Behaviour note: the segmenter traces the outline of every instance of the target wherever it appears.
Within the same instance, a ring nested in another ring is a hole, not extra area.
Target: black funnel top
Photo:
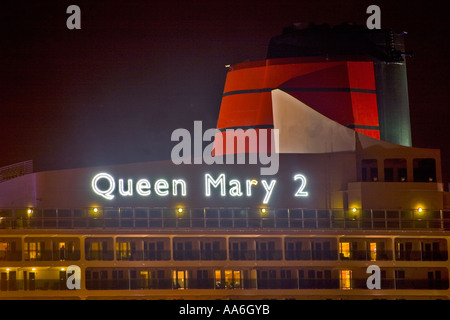
[[[393,31],[380,29],[369,30],[364,26],[345,23],[332,27],[327,24],[317,25],[312,23],[305,27],[300,24],[295,24],[284,29],[281,35],[273,37],[270,41],[267,55],[267,59],[297,57],[320,56],[344,56],[367,55],[375,59],[387,62],[399,62],[403,61],[402,53],[398,48],[403,46],[403,41],[394,35]],[[399,40],[401,40],[400,44],[395,42]]]

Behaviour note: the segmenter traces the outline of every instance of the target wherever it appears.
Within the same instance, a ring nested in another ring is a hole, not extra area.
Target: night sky
[[[286,0],[282,1],[136,1],[80,1],[53,0],[49,1],[2,1],[0,8],[1,43],[0,60],[0,166],[26,160],[34,160],[35,171],[169,159],[174,143],[169,140],[172,130],[182,127],[192,129],[194,120],[203,120],[204,129],[216,126],[227,70],[224,65],[265,58],[270,37],[281,34],[283,28],[295,22],[335,23],[352,22],[365,25],[367,5],[376,4],[381,7],[382,28],[391,28],[397,31],[407,31],[406,48],[414,52],[414,57],[407,59],[408,78],[413,146],[441,149],[445,183],[450,181],[450,161],[449,54],[449,27],[446,1],[363,1],[359,0],[325,1]],[[66,28],[67,6],[75,4],[81,8],[81,30],[70,30]]]

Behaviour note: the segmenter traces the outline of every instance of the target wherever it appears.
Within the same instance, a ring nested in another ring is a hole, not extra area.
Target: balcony
[[[216,251],[210,250],[209,251],[203,250],[174,250],[173,255],[173,259],[178,261],[199,260],[205,261],[212,260],[226,260],[227,256],[227,251],[225,250],[220,250]]]
[[[73,261],[80,260],[80,251],[76,250],[70,253],[50,250],[41,250],[37,251],[25,251],[24,256],[25,261]]]
[[[86,250],[85,256],[86,260],[90,260],[107,261],[112,261],[114,257],[114,251],[110,250]]]
[[[327,289],[342,290],[357,289],[370,291],[367,287],[367,278],[357,278],[349,279],[348,283],[348,287],[342,287],[342,283],[339,279],[333,278],[316,278],[308,279],[286,278],[263,278],[251,278],[225,283],[218,279],[211,278],[197,279],[186,279],[185,289],[212,289],[221,290],[244,289],[255,289],[259,290],[274,289],[288,290],[291,289]],[[87,278],[85,282],[86,289],[91,290],[140,290],[145,289],[154,290],[167,289],[176,290],[180,288],[172,278],[155,278],[151,279],[127,278],[114,279],[96,278]],[[381,280],[381,290],[449,290],[449,279],[394,279],[390,278]],[[0,291],[18,291],[53,290],[57,291],[64,290],[68,290],[66,283],[66,279],[43,279],[29,280],[18,279],[16,280],[4,280],[0,281]]]
[[[447,290],[449,287],[449,280],[427,279],[381,279],[381,289],[412,290]],[[360,279],[351,279],[351,289],[367,289],[367,278]]]
[[[447,261],[448,257],[448,252],[446,251],[434,251],[430,252],[422,251],[418,251],[414,250],[416,251],[397,251],[396,254],[396,260],[401,261]]]
[[[22,259],[22,252],[20,251],[7,251],[5,252],[0,252],[0,261],[21,261]]]
[[[285,259],[288,260],[337,260],[338,258],[338,252],[335,250],[326,250],[318,251],[304,250],[300,251],[296,250],[286,250],[285,253]]]
[[[339,209],[326,210],[294,208],[267,208],[266,214],[262,215],[257,210],[249,208],[185,208],[183,216],[179,218],[173,214],[174,208],[99,208],[97,213],[93,214],[92,208],[72,209],[55,209],[49,210],[17,208],[13,209],[0,209],[0,229],[137,229],[141,230],[158,228],[167,229],[199,229],[270,230],[282,229],[295,230],[342,229],[382,230],[450,230],[450,211],[437,210],[433,211],[424,210],[419,214],[413,210],[361,210],[356,213]]]
[[[232,260],[259,260],[266,261],[281,260],[282,258],[282,251],[280,250],[267,251],[245,250],[246,251],[241,250],[237,251],[233,250],[231,250],[229,259]]]
[[[341,252],[340,255],[340,260],[345,260],[366,261],[388,261],[393,260],[393,256],[392,251],[388,250],[380,251],[375,252],[377,253],[371,253],[370,251],[366,250],[354,250],[350,252],[348,257],[345,257]]]
[[[0,287],[0,291],[11,291],[26,290],[30,291],[39,290],[68,290],[65,279],[47,279],[25,280],[19,279],[17,280],[7,280],[1,281]]]
[[[170,256],[171,252],[167,250],[151,251],[143,251],[139,250],[137,251],[116,251],[116,260],[123,261],[165,261],[170,260]]]

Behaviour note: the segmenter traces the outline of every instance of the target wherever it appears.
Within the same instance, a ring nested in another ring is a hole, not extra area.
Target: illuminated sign
[[[157,197],[180,196],[184,197],[188,195],[188,183],[182,179],[171,179],[173,180],[159,179],[152,184],[149,179],[139,179],[135,183],[133,179],[118,179],[116,184],[116,180],[112,175],[103,172],[94,176],[91,183],[92,189],[94,193],[108,200],[113,200],[116,196],[131,197],[136,194],[141,197],[147,197],[152,195],[152,191]],[[232,179],[227,182],[227,178],[225,172],[215,176],[208,173],[204,175],[204,193],[206,197],[210,197],[213,193],[225,197],[229,196],[232,197],[252,197],[252,190],[261,186],[264,193],[263,204],[268,204],[277,185],[277,179],[264,180],[246,179],[244,183],[237,179]],[[293,180],[301,182],[298,189],[292,193],[294,197],[308,197],[309,193],[305,189],[307,185],[307,180],[305,176],[301,174],[295,174]]]

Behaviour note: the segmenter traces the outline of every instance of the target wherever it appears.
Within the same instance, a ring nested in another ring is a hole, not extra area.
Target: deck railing
[[[33,172],[33,161],[31,160],[27,160],[29,161],[26,161],[7,166],[1,167],[0,170],[0,182],[1,182],[25,175]]]
[[[265,212],[254,208],[183,208],[181,213],[175,208],[144,208],[140,207],[110,208],[45,209],[39,208],[6,208],[0,209],[0,229],[84,229],[88,228],[115,229],[219,229],[303,229],[307,230],[318,229],[352,229],[375,230],[450,230],[450,211],[442,210],[390,210],[346,210],[334,209],[330,210],[294,208],[266,208]]]

